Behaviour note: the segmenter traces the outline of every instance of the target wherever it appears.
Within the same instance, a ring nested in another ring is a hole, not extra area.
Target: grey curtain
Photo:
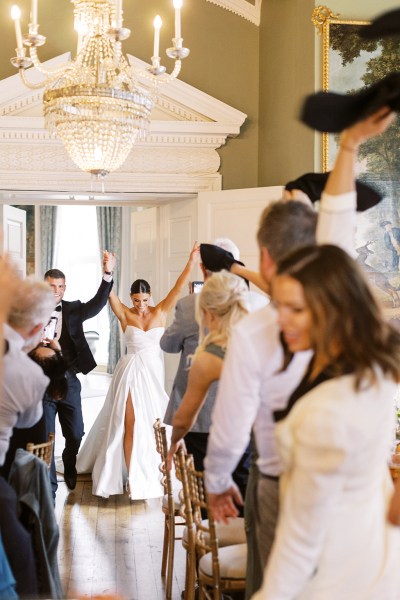
[[[96,207],[100,248],[101,252],[105,250],[111,251],[115,253],[117,257],[117,262],[113,277],[114,281],[114,290],[118,293],[120,270],[119,260],[121,255],[121,237],[122,211],[122,207]],[[108,348],[109,354],[107,369],[107,373],[113,373],[115,367],[121,355],[120,348],[120,328],[118,320],[108,304],[108,310],[110,322],[110,336]]]
[[[41,238],[40,243],[41,265],[41,275],[45,274],[47,270],[55,267],[54,262],[56,229],[57,213],[57,206],[40,206],[39,210],[40,212],[40,224]]]

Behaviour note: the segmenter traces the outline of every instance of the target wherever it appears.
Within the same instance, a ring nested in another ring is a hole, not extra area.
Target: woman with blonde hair
[[[173,456],[179,447],[184,444],[183,439],[187,432],[192,428],[201,409],[206,399],[207,393],[212,383],[220,378],[225,353],[231,333],[232,328],[238,320],[248,313],[247,302],[248,289],[243,279],[224,270],[208,278],[198,298],[198,303],[196,309],[196,317],[200,327],[199,344],[193,357],[190,369],[187,388],[181,404],[174,416],[170,450],[168,457],[170,467]],[[196,464],[197,470],[203,470],[202,464]]]

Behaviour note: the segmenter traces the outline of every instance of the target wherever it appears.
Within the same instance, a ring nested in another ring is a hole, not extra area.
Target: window
[[[97,226],[96,206],[58,206],[55,258],[54,265],[66,274],[66,285],[65,300],[77,300],[86,301],[93,297],[101,281],[102,274]],[[97,364],[107,364],[108,358],[109,324],[108,312],[106,307],[95,317],[84,322],[84,331],[97,331],[100,337],[96,345],[96,352],[95,356]]]

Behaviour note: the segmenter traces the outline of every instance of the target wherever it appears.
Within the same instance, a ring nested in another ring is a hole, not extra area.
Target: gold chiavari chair
[[[184,466],[187,481],[183,486],[184,494],[186,485],[188,486],[191,507],[195,529],[195,551],[197,562],[197,576],[199,587],[199,599],[216,600],[222,600],[222,591],[237,590],[244,590],[246,581],[247,543],[242,543],[222,546],[219,542],[215,523],[212,514],[208,511],[207,495],[205,490],[203,473],[195,470],[194,466],[193,457],[187,455]],[[201,513],[206,510],[208,514],[208,519],[204,520]]]
[[[162,502],[162,510],[165,516],[164,523],[164,531],[161,574],[163,578],[167,574],[166,583],[166,599],[171,600],[172,592],[175,541],[182,538],[176,536],[176,526],[185,526],[185,521],[181,515],[180,508],[179,491],[174,491],[172,480],[171,473],[167,468],[167,462],[168,446],[165,426],[161,425],[161,420],[157,419],[153,426],[155,437],[157,451],[161,457],[161,461],[159,468],[162,474],[162,484],[164,488],[164,496]]]
[[[43,443],[38,444],[28,443],[26,447],[27,451],[34,454],[45,462],[48,468],[50,468],[52,457],[53,448],[54,442],[54,433],[49,433],[48,441]]]
[[[181,512],[185,519],[186,525],[182,539],[182,544],[186,552],[186,564],[185,579],[184,600],[194,600],[195,596],[195,588],[197,576],[196,546],[195,542],[196,532],[191,503],[186,464],[187,456],[183,448],[179,448],[174,457],[176,475],[182,484],[182,488],[180,492]]]

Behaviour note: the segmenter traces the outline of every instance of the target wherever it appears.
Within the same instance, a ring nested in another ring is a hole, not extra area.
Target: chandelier
[[[74,59],[53,70],[46,69],[38,58],[37,48],[45,43],[46,38],[38,32],[38,0],[31,0],[31,20],[28,34],[22,36],[20,22],[21,12],[17,6],[12,7],[11,16],[14,21],[17,41],[16,56],[10,60],[17,67],[25,85],[32,89],[44,88],[43,100],[45,123],[50,132],[60,138],[71,159],[79,168],[101,178],[120,167],[126,159],[136,139],[143,139],[148,131],[151,111],[157,97],[160,84],[174,80],[179,75],[182,59],[188,56],[190,50],[184,47],[181,35],[181,14],[182,0],[172,0],[175,11],[175,36],[172,41],[173,46],[166,51],[167,56],[175,60],[174,70],[168,75],[159,55],[160,30],[162,22],[158,14],[154,20],[154,48],[150,66],[141,71],[133,68],[122,54],[121,42],[129,37],[131,31],[123,25],[122,0],[70,0],[74,5],[75,29],[78,35],[77,50]],[[25,70],[32,65],[44,76],[40,83],[32,83],[27,79]],[[29,58],[25,53],[29,47]]]

